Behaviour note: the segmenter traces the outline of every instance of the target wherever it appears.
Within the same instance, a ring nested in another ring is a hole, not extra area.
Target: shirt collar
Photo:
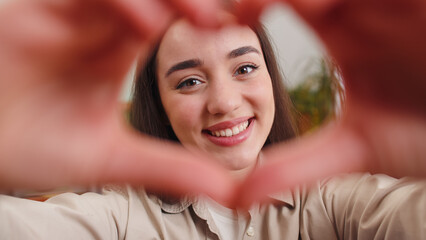
[[[194,201],[188,197],[184,197],[180,199],[172,201],[167,201],[164,197],[156,196],[158,204],[164,212],[171,213],[181,213],[191,205],[192,205]]]
[[[192,205],[196,203],[196,200],[187,198],[184,198],[176,202],[169,202],[161,200],[161,198],[157,197],[157,200],[159,205],[163,211],[168,213],[175,214],[183,212],[185,210]],[[269,196],[275,204],[279,203],[287,205],[293,208],[295,205],[294,197],[292,192],[288,191],[284,192],[274,194],[270,194]]]
[[[272,194],[268,195],[273,201],[278,202],[284,203],[288,205],[294,209],[295,203],[293,192],[292,193],[289,189],[288,191]]]

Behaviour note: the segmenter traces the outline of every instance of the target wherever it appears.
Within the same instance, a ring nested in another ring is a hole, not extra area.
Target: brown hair
[[[143,68],[139,69],[135,80],[133,98],[130,110],[130,124],[139,131],[143,133],[163,139],[178,141],[169,123],[161,102],[157,82],[156,65],[158,46],[151,56],[147,59],[146,64]],[[272,82],[273,91],[275,106],[275,113],[273,125],[264,146],[274,143],[290,139],[297,135],[297,131],[293,116],[293,106],[283,83],[283,79],[276,61],[275,55],[267,34],[263,26],[260,25],[252,28],[259,40],[264,55],[264,59]]]

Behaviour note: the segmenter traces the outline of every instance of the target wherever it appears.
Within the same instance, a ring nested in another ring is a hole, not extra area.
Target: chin
[[[243,170],[249,168],[251,168],[256,164],[257,156],[255,157],[244,159],[231,158],[229,159],[223,159],[223,163],[226,167],[228,169],[231,171],[236,171]]]

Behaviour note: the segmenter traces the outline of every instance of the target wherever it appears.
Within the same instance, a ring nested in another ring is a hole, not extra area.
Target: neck
[[[243,181],[256,167],[258,163],[260,158],[260,153],[255,160],[248,166],[244,168],[241,169],[231,170],[230,173],[233,178],[238,181]]]

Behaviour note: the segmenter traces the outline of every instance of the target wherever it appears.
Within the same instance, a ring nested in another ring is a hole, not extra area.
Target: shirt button
[[[253,237],[255,233],[254,230],[255,229],[251,226],[247,229],[246,233],[249,237]]]

